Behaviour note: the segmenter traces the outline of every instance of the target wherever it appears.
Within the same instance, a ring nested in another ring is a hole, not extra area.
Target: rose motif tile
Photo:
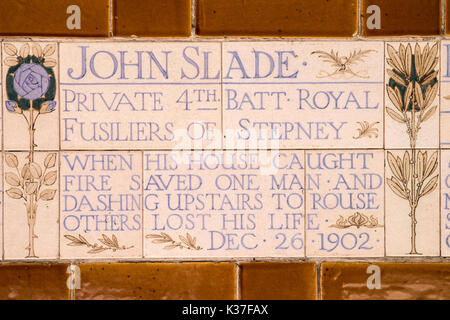
[[[6,133],[4,137],[4,148],[8,150],[59,150],[59,114],[58,93],[59,79],[57,79],[59,63],[58,58],[58,47],[57,43],[23,42],[3,42],[2,47],[3,57],[2,65],[3,93],[3,105],[5,109],[3,113],[3,127]]]

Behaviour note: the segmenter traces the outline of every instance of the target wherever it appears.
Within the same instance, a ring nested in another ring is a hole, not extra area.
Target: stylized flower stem
[[[36,236],[34,232],[36,220],[36,207],[34,203],[35,197],[37,197],[37,193],[32,193],[27,196],[27,201],[26,205],[29,231],[29,237],[28,254],[27,258],[37,258],[34,247],[34,240]],[[28,163],[30,164],[34,162],[34,133],[35,129],[34,126],[35,122],[33,114],[33,101],[30,99],[29,118],[28,122],[29,126],[29,144],[30,142],[29,150]],[[31,183],[35,182],[31,175],[30,182]]]
[[[418,254],[416,247],[416,223],[417,225],[416,216],[416,210],[418,202],[418,198],[416,201],[416,195],[415,191],[416,183],[417,172],[416,163],[416,136],[420,128],[419,126],[416,130],[415,123],[415,108],[416,102],[415,95],[413,92],[412,97],[412,108],[411,125],[412,129],[409,134],[410,136],[410,144],[412,155],[411,165],[413,169],[411,173],[411,192],[412,202],[410,205],[411,210],[410,214],[411,220],[411,249],[410,254]],[[412,91],[415,92],[415,90]]]
[[[436,97],[438,88],[437,79],[438,71],[434,70],[438,62],[437,54],[438,50],[437,43],[431,49],[427,43],[422,53],[420,47],[417,43],[413,55],[411,44],[405,48],[401,43],[398,51],[388,44],[388,51],[389,57],[386,62],[394,69],[387,71],[391,78],[387,90],[389,98],[396,109],[386,108],[387,113],[392,119],[405,125],[410,143],[411,158],[408,151],[404,152],[403,160],[395,157],[389,151],[387,157],[393,176],[386,180],[392,191],[401,198],[408,200],[410,209],[409,216],[411,220],[411,247],[410,254],[420,254],[417,250],[416,245],[417,235],[416,231],[417,221],[416,212],[420,199],[434,190],[437,186],[438,175],[430,178],[438,165],[437,151],[428,159],[427,151],[421,152],[416,150],[417,137],[422,123],[430,119],[438,107],[432,105]]]
[[[10,188],[5,192],[11,199],[24,200],[27,214],[28,234],[27,258],[37,258],[35,251],[35,241],[37,237],[35,230],[38,202],[43,201],[50,201],[54,199],[57,190],[49,188],[41,191],[41,187],[55,185],[57,178],[57,169],[47,173],[47,169],[56,167],[57,158],[56,153],[48,153],[44,161],[44,169],[34,160],[35,142],[35,125],[40,114],[50,113],[55,110],[56,103],[54,99],[56,82],[52,68],[56,66],[56,59],[50,57],[56,52],[56,44],[47,44],[43,50],[38,43],[33,43],[30,49],[29,43],[24,43],[19,50],[12,43],[5,43],[3,47],[6,57],[3,62],[9,67],[6,78],[6,90],[8,99],[5,104],[7,111],[16,114],[20,114],[25,119],[29,135],[29,150],[26,163],[19,168],[19,161],[16,155],[9,153],[5,153],[5,162],[8,167],[15,169],[15,172],[6,172],[5,179]]]

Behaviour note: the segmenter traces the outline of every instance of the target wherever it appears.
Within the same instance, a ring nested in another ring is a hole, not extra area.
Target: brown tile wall
[[[0,3],[0,36],[18,36],[22,35],[35,36],[71,36],[108,37],[110,29],[110,0],[48,0],[44,1],[40,0],[2,0]],[[80,19],[79,30],[75,20],[72,19],[73,14],[76,14],[79,8],[80,14]],[[69,29],[67,26],[67,19],[71,28],[75,25],[76,29]],[[69,6],[78,6],[72,9],[68,10]]]
[[[15,299],[39,300],[60,299],[97,300],[103,299],[200,300],[312,300],[316,299],[331,300],[364,300],[373,299],[382,300],[409,299],[413,300],[438,299],[450,300],[450,263],[446,262],[415,263],[407,262],[374,262],[259,262],[233,263],[229,262],[137,263],[85,263],[71,266],[72,272],[68,269],[70,264],[53,264],[37,263],[0,265],[0,300]],[[71,279],[79,279],[79,286],[74,280],[72,289],[67,289]]]
[[[306,37],[350,37],[357,33],[357,0],[286,0],[282,1],[262,0],[247,1],[235,0],[198,0],[196,30],[198,35],[203,36],[283,36]]]
[[[200,299],[204,300],[235,299],[236,287],[235,288],[236,278],[235,266],[231,263],[114,263],[110,264],[101,263],[97,264],[80,264],[81,286],[79,290],[75,290],[75,299],[95,300],[99,299],[134,299],[183,300],[191,300]]]
[[[8,264],[0,265],[0,300],[59,300],[70,299],[70,292],[66,284],[67,276],[66,272],[69,264],[43,264],[32,263],[28,264]]]
[[[321,287],[322,299],[327,300],[366,300],[370,299],[379,300],[423,300],[450,299],[450,263],[371,263],[349,263],[323,263],[321,266]],[[379,272],[379,287],[376,286],[377,280],[369,277],[374,276],[374,272]]]
[[[306,263],[296,262],[291,263],[275,262],[259,262],[257,263],[244,263],[240,265],[240,277],[241,299],[246,300],[313,300],[317,299],[317,281],[316,264],[307,262]]]
[[[362,18],[362,36],[412,36],[416,35],[431,36],[436,36],[441,34],[441,5],[440,0],[429,0],[425,1],[421,0],[362,0],[361,14]],[[380,28],[378,29],[369,27],[370,23],[370,16],[374,14],[370,7],[375,5],[380,8]]]
[[[114,36],[127,37],[133,36],[142,37],[185,37],[190,36],[191,32],[191,4],[190,0],[166,0],[162,1],[158,0],[114,0],[113,5],[113,16]]]
[[[442,34],[449,34],[449,0],[314,0],[285,0],[281,1],[261,0],[244,1],[236,0],[100,0],[93,1],[89,0],[1,0],[0,5],[0,16],[9,18],[0,20],[0,36],[33,36],[108,37],[112,36],[123,37],[222,37],[226,36],[243,37],[332,37],[415,36],[438,36]],[[81,13],[81,27],[77,29],[68,29],[66,21],[73,22],[73,11],[67,12],[68,5],[77,5]]]

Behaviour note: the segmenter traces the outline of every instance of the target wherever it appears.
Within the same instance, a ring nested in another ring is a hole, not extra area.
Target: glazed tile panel
[[[28,42],[4,41],[2,45],[2,152],[1,247],[4,260],[73,259],[206,259],[251,257],[336,258],[449,256],[450,250],[450,152],[450,89],[450,42],[318,41],[204,41],[200,42],[98,41]]]
[[[291,42],[274,44],[261,42],[230,42],[223,44],[222,52],[223,66],[223,114],[225,142],[224,147],[232,149],[234,145],[250,148],[331,148],[383,148],[383,70],[379,67],[383,60],[383,42]],[[364,130],[367,125],[370,129]]]
[[[188,256],[193,257],[244,257],[249,256],[304,257],[304,151],[219,151],[212,152],[144,153],[144,217],[145,251],[144,256],[148,258]]]
[[[379,150],[346,150],[340,151],[322,150],[320,151],[307,151],[306,156],[307,175],[306,184],[306,217],[307,256],[315,257],[338,256],[353,257],[357,256],[368,257],[384,256],[384,225],[383,152]]]
[[[60,173],[61,181],[60,239],[61,249],[61,258],[85,258],[95,256],[101,258],[137,258],[142,256],[142,213],[141,206],[142,200],[141,179],[142,165],[140,152],[124,152],[62,152]]]
[[[61,67],[60,80],[62,100],[61,105],[61,149],[166,149],[170,148],[185,149],[221,148],[220,85],[220,43],[116,43],[92,42],[90,43],[61,43],[61,55],[66,57]]]

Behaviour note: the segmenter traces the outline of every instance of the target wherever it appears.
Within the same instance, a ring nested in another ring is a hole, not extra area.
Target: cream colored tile
[[[0,161],[0,171],[2,175],[1,180],[0,178],[1,184],[1,194],[2,196],[0,200],[0,214],[1,212],[0,219],[0,256],[2,260],[3,258],[3,251],[4,253],[3,246],[3,211],[4,203],[3,199],[4,193],[3,174],[3,161]]]
[[[304,199],[303,192],[304,176],[303,151],[221,151],[211,151],[178,153],[172,152],[144,152],[144,248],[146,258],[182,258],[203,257],[207,258],[236,257],[304,257]]]
[[[54,259],[58,258],[59,241],[58,230],[59,217],[58,188],[58,154],[54,152],[5,152],[4,157],[4,254],[5,259]]]
[[[438,256],[440,251],[439,220],[439,150],[388,150],[386,154],[386,182],[385,186],[386,228],[386,255],[391,256]]]
[[[393,42],[386,44],[385,82],[386,80],[385,101],[386,108],[385,117],[385,145],[386,149],[395,148],[437,148],[439,144],[439,57],[439,42]],[[416,107],[412,108],[413,103]]]
[[[384,183],[383,150],[346,150],[342,151],[324,150],[322,151],[306,151],[306,230],[306,255],[310,257],[340,256],[355,257],[376,257],[384,255]]]
[[[62,258],[137,258],[142,257],[142,192],[141,188],[142,156],[141,152],[108,152],[96,151],[94,152],[67,152],[61,153],[61,174],[60,249]]]
[[[224,42],[223,47],[223,103],[225,147],[230,149],[236,146],[256,149],[258,144],[267,148],[274,145],[283,148],[348,148],[383,147],[383,42]]]
[[[441,215],[441,256],[450,256],[450,150],[441,150]]]
[[[441,41],[441,57],[440,70],[441,68],[440,77],[441,80],[440,85],[440,146],[442,148],[450,148],[450,127],[449,123],[450,119],[450,57],[450,41]]]
[[[2,43],[3,61],[2,59],[3,109],[4,146],[5,150],[22,150],[27,151],[31,149],[33,142],[35,150],[59,150],[59,137],[58,116],[60,107],[58,98],[59,82],[57,78],[59,65],[57,44],[52,42],[7,42]]]
[[[61,145],[63,149],[128,149],[132,148],[147,149],[166,149],[170,148],[185,149],[219,148],[221,144],[220,87],[220,44],[216,43],[142,42],[87,42],[85,43],[61,43],[61,54],[64,58],[61,68],[61,89],[62,105],[60,125],[61,129]]]

